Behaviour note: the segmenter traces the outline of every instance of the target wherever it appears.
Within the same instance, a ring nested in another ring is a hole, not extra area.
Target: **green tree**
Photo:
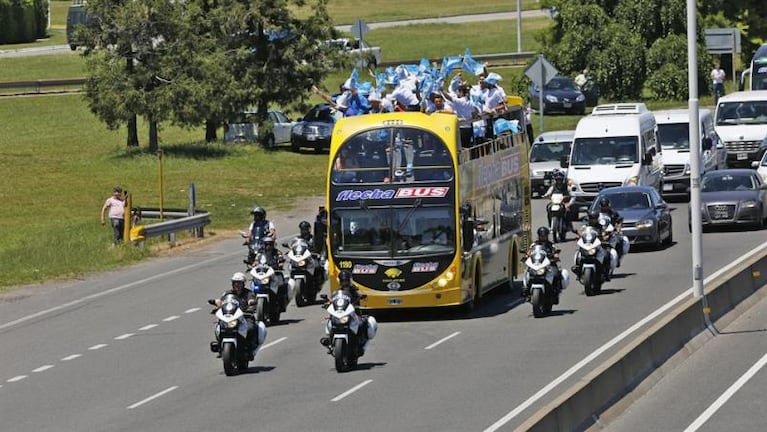
[[[594,68],[597,80],[600,84],[603,95],[610,99],[635,99],[640,97],[646,76],[645,63],[645,52],[644,41],[640,36],[621,24],[614,23],[608,25],[602,33],[605,43],[604,49],[600,50],[595,57]]]
[[[763,0],[741,0],[737,1],[725,0],[698,0],[700,13],[706,17],[705,22],[709,27],[739,27],[742,35],[741,41],[742,49],[741,57],[745,65],[749,63],[754,52],[759,46],[767,41],[767,2]]]

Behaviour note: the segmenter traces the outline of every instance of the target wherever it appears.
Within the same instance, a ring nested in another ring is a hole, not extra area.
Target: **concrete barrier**
[[[704,318],[702,302],[691,296],[609,359],[588,374],[553,401],[540,409],[518,427],[516,431],[563,431],[584,430],[597,423],[604,413],[609,412],[609,417],[618,414],[662,377],[662,371],[669,367],[666,362],[680,352],[685,357],[714,335],[708,328]],[[740,311],[767,295],[767,275],[767,243],[738,260],[737,264],[722,272],[704,286],[706,299],[711,310],[710,318],[716,325],[725,326],[739,315]]]

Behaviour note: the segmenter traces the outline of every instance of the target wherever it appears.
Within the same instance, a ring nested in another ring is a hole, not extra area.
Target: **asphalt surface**
[[[0,298],[0,431],[133,431],[137,430],[194,431],[256,429],[262,431],[355,431],[428,430],[461,431],[510,430],[621,347],[643,326],[635,324],[690,289],[690,240],[686,225],[686,204],[674,204],[674,245],[662,251],[632,251],[602,295],[587,298],[578,282],[574,280],[550,318],[534,319],[529,304],[520,304],[518,290],[490,295],[469,317],[440,311],[380,315],[378,335],[354,372],[336,374],[331,358],[319,343],[325,312],[318,305],[300,308],[291,303],[282,324],[269,327],[266,343],[247,374],[226,378],[220,362],[208,349],[214,324],[206,300],[226,289],[230,274],[243,268],[241,239],[226,240],[176,257],[163,258],[107,274],[93,275],[82,280],[16,291]],[[710,232],[704,235],[704,267],[706,276],[764,241],[763,232]],[[313,220],[307,210],[275,220],[282,237],[303,218]],[[575,247],[572,239],[562,245],[564,264],[570,265]],[[544,200],[534,200],[534,228],[543,220]]]
[[[759,303],[749,309],[735,321],[725,328],[719,329],[720,333],[659,381],[651,390],[602,430],[627,432],[638,431],[681,431],[690,432],[741,431],[745,432],[765,430],[765,389],[767,385],[767,328],[767,299],[762,299]]]

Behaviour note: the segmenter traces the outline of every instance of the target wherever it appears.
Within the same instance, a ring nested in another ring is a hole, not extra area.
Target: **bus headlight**
[[[448,282],[449,281],[453,280],[454,276],[454,273],[450,271],[449,271],[445,273],[445,280],[446,278]]]
[[[440,278],[438,281],[438,286],[441,288],[443,288],[447,286],[448,280],[445,278]]]

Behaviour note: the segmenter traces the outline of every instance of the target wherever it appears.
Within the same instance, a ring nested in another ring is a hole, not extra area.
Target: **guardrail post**
[[[194,183],[190,183],[189,188],[189,199],[188,216],[195,216],[196,202],[196,187]],[[200,238],[204,237],[203,226],[199,227],[191,230],[191,234],[196,237]]]

